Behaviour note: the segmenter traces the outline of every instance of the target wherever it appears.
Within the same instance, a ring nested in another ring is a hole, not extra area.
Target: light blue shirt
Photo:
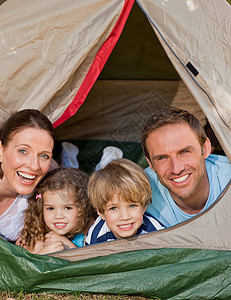
[[[84,245],[84,241],[85,235],[80,233],[78,235],[77,233],[73,239],[72,238],[72,243],[73,243],[78,247],[83,247]]]
[[[148,205],[147,212],[167,227],[169,227],[187,220],[195,216],[184,212],[178,207],[172,198],[167,188],[162,185],[158,179],[157,175],[149,166],[145,171],[149,177],[153,193],[152,196],[152,203]],[[208,199],[204,208],[200,213],[204,211],[210,207],[215,201],[228,184],[231,178],[231,164],[227,157],[223,156],[215,155],[211,154],[205,161],[210,187],[210,193]]]

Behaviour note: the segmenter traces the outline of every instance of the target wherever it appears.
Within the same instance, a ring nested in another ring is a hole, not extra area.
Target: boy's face
[[[136,234],[138,229],[141,225],[143,221],[143,214],[148,206],[144,207],[139,203],[137,203],[122,201],[119,195],[115,194],[111,200],[107,204],[104,213],[102,214],[98,212],[101,218],[105,220],[106,224],[113,233],[117,239],[121,238],[130,237]]]

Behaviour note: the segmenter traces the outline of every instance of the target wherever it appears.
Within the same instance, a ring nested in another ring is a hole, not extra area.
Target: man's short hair
[[[195,132],[198,138],[200,145],[203,146],[207,138],[206,134],[203,127],[197,118],[193,115],[187,111],[175,107],[169,106],[158,111],[149,118],[144,125],[142,130],[141,141],[143,151],[146,157],[150,159],[148,151],[146,145],[146,141],[149,135],[156,130],[162,127],[167,125],[180,124],[185,123],[189,125],[191,129]]]
[[[123,159],[118,159],[111,162],[102,169],[96,171],[91,174],[88,184],[88,194],[91,203],[93,207],[101,213],[104,213],[107,203],[117,194],[121,199],[123,201],[135,203],[140,203],[144,207],[151,202],[152,192],[148,177],[140,166],[133,162],[127,159],[121,158]]]

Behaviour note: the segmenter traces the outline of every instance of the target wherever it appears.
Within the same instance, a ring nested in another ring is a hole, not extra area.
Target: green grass
[[[73,294],[61,294],[41,293],[37,294],[33,293],[29,294],[21,292],[20,293],[10,292],[1,292],[0,290],[0,299],[3,300],[36,300],[68,300],[143,300],[148,299],[140,296],[138,296],[118,295],[100,294],[81,294],[77,293]]]

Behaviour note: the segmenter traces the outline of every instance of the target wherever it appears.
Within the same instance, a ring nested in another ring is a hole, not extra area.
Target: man
[[[148,174],[153,192],[152,197],[152,202],[148,207],[147,212],[157,219],[164,225],[168,227],[187,220],[210,207],[220,194],[229,182],[231,177],[231,165],[226,156],[211,155],[211,144],[205,133],[203,128],[198,119],[186,111],[172,107],[168,107],[161,110],[149,118],[144,126],[142,133],[142,147],[150,167],[146,168],[146,173]]]

